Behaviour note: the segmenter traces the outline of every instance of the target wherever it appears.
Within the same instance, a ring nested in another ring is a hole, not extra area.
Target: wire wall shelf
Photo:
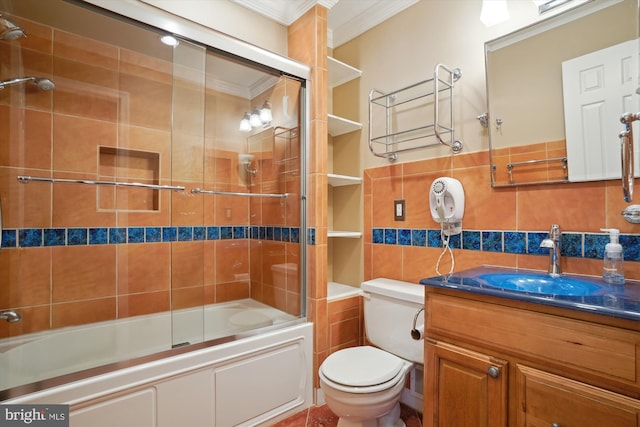
[[[458,67],[452,70],[439,63],[434,69],[433,78],[390,92],[384,92],[373,88],[369,94],[369,148],[373,155],[385,158],[392,162],[397,160],[397,153],[439,145],[449,146],[455,154],[462,150],[462,141],[455,140],[453,121],[453,91],[454,83],[461,78],[461,72]],[[432,122],[428,119],[432,109]],[[420,126],[413,126],[418,122]]]

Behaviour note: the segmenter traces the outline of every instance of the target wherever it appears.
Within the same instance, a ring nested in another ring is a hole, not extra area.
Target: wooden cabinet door
[[[507,362],[444,343],[427,340],[425,344],[425,379],[424,408],[424,425],[428,427],[505,427],[507,423]]]
[[[517,406],[517,427],[555,426],[564,427],[637,427],[640,414],[640,401],[602,389],[535,369],[518,365],[516,377],[517,390],[516,394]]]

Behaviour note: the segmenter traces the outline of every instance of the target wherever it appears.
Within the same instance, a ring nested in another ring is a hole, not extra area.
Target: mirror
[[[638,4],[636,0],[592,0],[558,15],[486,43],[485,48],[492,187],[548,183],[585,181],[620,178],[620,143],[617,135],[625,128],[618,119],[624,111],[616,112],[613,120],[607,119],[607,129],[587,126],[585,133],[590,136],[600,133],[599,138],[608,145],[572,148],[575,137],[567,138],[566,125],[573,125],[576,112],[566,106],[563,91],[563,63],[631,40],[634,58],[623,72],[633,76],[633,95],[623,97],[625,101],[616,105],[617,109],[638,107],[638,96],[634,91],[638,86]],[[611,157],[617,168],[617,172],[605,174],[588,170],[578,176],[573,172],[583,167],[585,151],[595,157]],[[592,85],[600,82],[601,75],[573,74],[580,77],[568,77],[565,70],[566,87],[571,83]],[[570,118],[565,126],[565,116]]]

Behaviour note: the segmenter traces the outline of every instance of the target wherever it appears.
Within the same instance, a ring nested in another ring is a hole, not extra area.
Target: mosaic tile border
[[[230,226],[191,226],[165,227],[161,226],[137,227],[36,228],[6,229],[2,230],[2,248],[17,248],[119,244],[201,241],[210,240],[246,239],[267,240],[294,243],[300,243],[300,227],[263,226],[229,225]],[[315,244],[315,230],[309,229],[306,234],[309,244]]]
[[[460,249],[517,254],[548,255],[548,249],[540,248],[541,241],[548,237],[548,232],[528,231],[463,230],[461,235],[451,236],[450,246],[455,249]],[[443,247],[440,234],[440,229],[416,229],[372,228],[372,243],[377,244],[407,246],[430,247],[434,248]],[[562,256],[580,258],[603,259],[605,245],[609,242],[609,234],[572,232],[562,233]],[[624,259],[631,261],[640,261],[640,235],[634,234],[620,234],[619,240],[624,249]]]

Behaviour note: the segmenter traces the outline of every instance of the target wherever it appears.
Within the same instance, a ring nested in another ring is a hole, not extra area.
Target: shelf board
[[[335,238],[339,237],[346,238],[359,238],[363,237],[361,232],[351,231],[339,231],[333,230],[335,231],[328,231],[327,236],[330,238]]]
[[[352,185],[358,185],[362,183],[362,178],[358,177],[342,175],[328,173],[328,184],[333,187],[336,187]]]
[[[330,114],[328,116],[328,131],[331,136],[337,136],[362,129],[362,124],[360,123],[343,118]]]
[[[327,300],[333,300],[355,296],[363,295],[363,292],[360,288],[336,282],[328,282],[327,296]]]
[[[333,88],[348,82],[361,76],[362,72],[355,68],[331,57],[328,57],[328,78],[329,88]]]

